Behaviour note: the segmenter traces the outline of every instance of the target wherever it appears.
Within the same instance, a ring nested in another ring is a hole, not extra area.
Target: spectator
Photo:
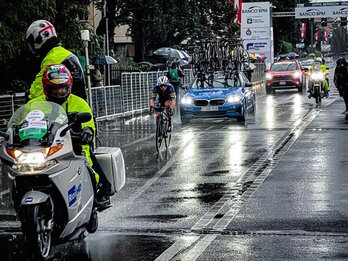
[[[169,80],[170,84],[172,84],[175,90],[176,98],[176,102],[178,103],[179,96],[180,92],[180,77],[184,77],[184,75],[179,65],[178,66],[178,62],[174,61],[173,63],[172,61],[171,67],[168,71],[167,76]]]
[[[103,76],[98,67],[97,65],[95,68],[91,70],[91,76],[92,86],[94,87],[103,86]]]
[[[334,82],[337,89],[341,97],[343,97],[345,104],[346,108],[344,112],[341,113],[347,115],[348,115],[348,65],[346,59],[343,57],[341,57],[337,60],[334,75]]]

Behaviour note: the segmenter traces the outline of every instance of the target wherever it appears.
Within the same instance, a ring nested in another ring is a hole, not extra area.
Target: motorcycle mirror
[[[91,114],[87,112],[83,112],[85,113],[78,113],[76,117],[76,121],[78,121],[80,123],[84,123],[90,121],[92,118]]]
[[[0,136],[5,137],[3,138],[7,141],[9,139],[9,135],[7,133],[0,131]]]
[[[60,134],[61,137],[65,136],[65,135],[69,129],[73,127],[76,123],[81,123],[79,124],[90,121],[92,118],[91,114],[87,112],[84,113],[78,113],[76,116],[75,121],[71,123],[64,129],[62,131]]]

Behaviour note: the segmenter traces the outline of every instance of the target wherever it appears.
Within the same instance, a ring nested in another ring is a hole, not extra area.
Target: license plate
[[[286,82],[285,81],[281,81],[280,83],[279,81],[279,85],[286,85]]]
[[[207,107],[203,107],[202,106],[201,111],[218,111],[218,107],[216,106],[208,106]]]

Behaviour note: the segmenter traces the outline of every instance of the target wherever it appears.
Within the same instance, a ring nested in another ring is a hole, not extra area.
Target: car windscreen
[[[298,69],[297,66],[298,65],[294,62],[290,63],[274,63],[271,68],[271,71],[289,71]]]
[[[300,63],[302,64],[300,65],[305,66],[312,66],[313,65],[313,61],[304,61]]]
[[[240,85],[238,79],[229,79],[225,80],[224,78],[217,78],[212,81],[196,79],[193,84],[192,87],[192,88],[196,89],[215,88],[226,88],[235,87]]]

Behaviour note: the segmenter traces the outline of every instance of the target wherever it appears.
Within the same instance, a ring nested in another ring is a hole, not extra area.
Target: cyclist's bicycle
[[[156,148],[157,152],[160,152],[160,149],[164,141],[164,144],[167,149],[168,148],[170,144],[171,140],[171,132],[168,132],[169,127],[173,128],[171,127],[173,126],[169,126],[169,122],[167,118],[167,113],[165,107],[156,107],[153,109],[157,112],[160,112],[160,116],[156,119]]]

